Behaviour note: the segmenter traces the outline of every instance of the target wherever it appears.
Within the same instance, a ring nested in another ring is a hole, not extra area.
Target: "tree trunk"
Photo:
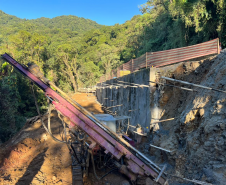
[[[71,66],[69,65],[68,60],[68,56],[65,56],[63,60],[63,61],[68,69],[67,72],[68,75],[73,86],[74,91],[76,94],[77,90],[77,84],[73,74],[73,70]]]

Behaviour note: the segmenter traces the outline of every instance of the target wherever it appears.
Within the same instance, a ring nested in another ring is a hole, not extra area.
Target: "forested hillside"
[[[41,68],[42,72],[53,81],[58,81],[58,83],[57,84],[62,86],[68,82],[59,81],[58,75],[67,67],[63,67],[61,71],[57,71],[58,69],[49,68],[49,66],[53,66],[55,61],[58,62],[58,68],[65,63],[60,63],[60,55],[56,55],[56,52],[59,46],[68,44],[72,48],[74,48],[84,33],[92,29],[97,29],[102,27],[102,26],[93,21],[75,16],[62,16],[51,19],[46,18],[42,18],[34,20],[28,20],[22,19],[12,16],[0,11],[0,54],[6,52],[13,56],[17,60],[24,64],[31,62],[37,63]],[[1,60],[0,67],[0,128],[0,142],[5,141],[22,127],[26,119],[36,115],[37,114],[34,102],[34,98],[31,92],[31,87],[30,82],[5,62]],[[38,104],[40,105],[40,109],[44,111],[46,110],[46,101],[42,92],[35,86],[35,91],[38,98]],[[71,90],[70,84],[68,84],[67,92]]]
[[[18,32],[20,30],[26,30],[32,32],[37,32],[45,34],[56,34],[58,30],[59,31],[66,30],[70,31],[74,33],[81,34],[89,30],[93,29],[97,29],[102,27],[103,26],[96,23],[97,22],[87,19],[71,15],[67,16],[61,16],[53,18],[52,19],[43,17],[41,18],[29,20],[27,19],[21,19],[15,16],[14,16],[7,14],[0,10],[0,24],[1,34],[5,35],[6,34],[7,35]]]
[[[30,20],[20,19],[14,16],[8,15],[0,10],[0,53],[6,52],[10,54],[18,61],[24,64],[31,62],[38,64],[45,76],[66,92],[76,92],[78,87],[86,87],[95,84],[103,74],[108,74],[111,70],[124,63],[143,54],[148,51],[156,51],[175,48],[199,43],[219,37],[223,48],[226,44],[225,17],[226,6],[224,0],[194,0],[190,1],[180,0],[150,0],[139,8],[143,14],[135,16],[124,24],[111,26],[102,26],[93,21],[73,16],[62,16],[51,19],[45,18]],[[33,100],[29,88],[29,82],[23,78],[19,74],[15,73],[12,67],[2,62],[0,76],[0,122],[3,126],[0,133],[7,133],[7,137],[21,127],[21,123],[20,118],[24,120],[24,116],[29,117],[36,114]],[[39,97],[39,104],[45,109],[44,97],[37,89],[36,92]]]

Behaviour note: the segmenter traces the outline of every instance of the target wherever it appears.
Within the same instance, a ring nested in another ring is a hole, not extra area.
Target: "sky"
[[[57,16],[66,15],[74,15],[79,17],[83,17],[95,21],[99,24],[106,25],[113,25],[117,23],[121,24],[129,20],[135,15],[142,14],[139,10],[138,6],[148,1],[146,0],[0,0],[0,10],[8,14],[17,16],[18,18],[34,19],[42,17],[52,18]]]

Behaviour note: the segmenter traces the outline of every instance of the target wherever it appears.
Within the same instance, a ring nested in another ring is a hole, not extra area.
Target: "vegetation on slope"
[[[225,18],[225,14],[226,6],[224,0],[194,0],[190,1],[180,0],[150,0],[140,7],[143,15],[134,16],[132,19],[121,25],[117,24],[113,26],[102,26],[92,21],[74,16],[62,16],[51,19],[43,18],[32,20],[20,19],[14,16],[8,15],[0,10],[0,53],[6,52],[12,55],[15,59],[24,64],[31,62],[38,64],[45,76],[66,92],[76,92],[78,87],[86,87],[95,84],[103,74],[108,74],[111,70],[133,58],[138,57],[146,52],[163,50],[186,46],[202,42],[219,37],[223,47],[226,45]],[[14,109],[14,115],[24,115],[26,111],[19,105],[14,106],[15,102],[12,102],[12,96],[17,103],[15,88],[5,87],[7,79],[14,78],[24,84],[24,88],[17,92],[19,93],[18,97],[22,97],[21,93],[26,94],[30,94],[28,82],[21,79],[20,75],[11,72],[12,68],[8,66],[2,66],[0,76],[1,81],[0,92],[4,99],[0,98],[0,111],[5,111],[4,105]],[[21,105],[25,102],[25,107],[29,109],[29,113],[35,114],[34,104],[30,104],[22,98]],[[1,117],[1,124],[11,122]],[[20,89],[20,83],[15,83],[16,89]]]

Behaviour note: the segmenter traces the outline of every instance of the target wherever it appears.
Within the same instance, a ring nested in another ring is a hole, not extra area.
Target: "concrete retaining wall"
[[[112,107],[109,109],[113,112],[117,112],[117,115],[121,116],[123,115],[127,116],[131,116],[131,120],[130,124],[134,126],[138,124],[145,128],[149,127],[151,119],[150,106],[150,89],[147,87],[129,87],[132,85],[125,85],[117,87],[113,86],[112,87],[98,88],[96,92],[97,100],[106,107]],[[118,83],[117,80],[132,83],[144,85],[149,85],[150,73],[150,69],[145,69],[119,78],[106,81],[107,84],[111,84]]]
[[[112,107],[108,109],[120,116],[131,116],[131,125],[135,125],[139,124],[146,129],[148,126],[148,131],[151,124],[151,128],[156,124],[154,123],[160,119],[160,115],[162,111],[161,106],[159,103],[159,99],[163,96],[162,95],[158,88],[156,92],[156,83],[149,83],[149,80],[153,82],[158,81],[158,76],[168,76],[173,74],[177,70],[177,76],[179,75],[178,70],[181,69],[181,75],[185,75],[184,74],[185,69],[188,69],[190,72],[195,70],[199,65],[199,61],[195,61],[191,62],[184,62],[172,65],[159,68],[153,68],[141,70],[136,72],[119,78],[106,81],[107,84],[112,84],[111,87],[100,88],[96,90],[97,100],[106,107]],[[150,88],[144,87],[129,87],[132,85],[127,86],[115,87],[114,85],[118,83],[117,80],[132,83],[144,85],[150,85]],[[154,129],[158,130],[158,126]],[[99,86],[102,84],[98,84]]]

